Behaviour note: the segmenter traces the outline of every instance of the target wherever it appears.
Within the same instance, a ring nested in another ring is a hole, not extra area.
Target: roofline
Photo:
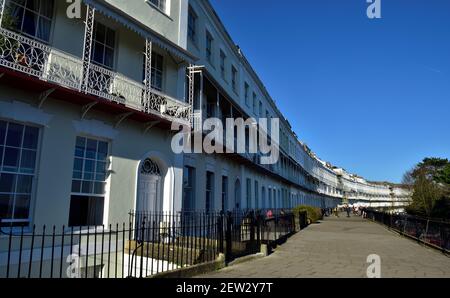
[[[240,61],[247,70],[268,100],[272,107],[281,119],[292,131],[291,126],[287,120],[278,108],[274,100],[269,93],[267,89],[262,81],[243,53],[242,49],[234,42],[213,6],[211,4],[209,0],[200,0],[205,5],[206,9],[210,12],[217,27],[223,34],[225,38],[229,45],[235,53],[240,59]]]
[[[210,14],[217,28],[224,36],[226,41],[230,47],[240,59],[240,61],[250,74],[268,100],[274,110],[278,115],[281,120],[289,129],[293,135],[299,145],[305,150],[304,146],[307,146],[310,151],[304,150],[307,155],[308,155],[322,166],[322,168],[330,172],[336,174],[333,170],[324,165],[319,161],[321,160],[304,142],[300,140],[296,133],[292,130],[292,126],[290,124],[288,120],[282,113],[277,106],[274,100],[270,95],[267,89],[262,81],[243,53],[242,49],[235,44],[230,34],[229,34],[219,16],[209,0],[201,0],[201,1]],[[360,177],[366,181],[367,185],[375,184],[376,183],[370,182],[363,177]],[[344,174],[352,175],[352,174],[343,169]],[[392,183],[387,183],[389,185],[399,185]],[[387,184],[384,182],[379,182],[379,184]],[[334,165],[330,163],[331,166],[335,166]]]

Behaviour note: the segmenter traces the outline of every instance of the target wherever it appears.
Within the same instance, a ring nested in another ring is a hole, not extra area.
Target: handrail
[[[63,87],[78,90],[105,99],[127,105],[131,108],[150,114],[154,114],[172,121],[179,121],[189,125],[191,121],[190,105],[152,88],[147,89],[143,83],[137,82],[122,74],[90,62],[88,69],[84,70],[82,59],[54,48],[35,40],[4,28],[0,28],[0,65],[31,75],[45,81],[56,83]],[[85,78],[87,78],[87,85],[85,89],[81,87]]]

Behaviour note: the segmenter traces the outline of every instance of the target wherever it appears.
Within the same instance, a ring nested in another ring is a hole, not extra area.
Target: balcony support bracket
[[[117,116],[115,120],[116,121],[114,127],[117,128],[118,128],[120,124],[132,115],[135,113],[133,112],[127,112],[129,113],[124,113]]]
[[[148,122],[145,126],[143,132],[143,134],[145,134],[151,129],[160,123],[160,121],[150,121],[152,122]]]
[[[81,120],[84,120],[88,112],[96,105],[97,105],[98,102],[95,101],[85,105],[82,107]]]
[[[38,102],[38,108],[41,109],[44,103],[47,99],[56,89],[57,88],[52,88],[43,92],[39,95]]]

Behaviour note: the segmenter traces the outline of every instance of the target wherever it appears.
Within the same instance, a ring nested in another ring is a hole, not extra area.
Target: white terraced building
[[[288,120],[281,114],[272,98],[240,49],[235,44],[208,0],[189,1],[188,19],[187,50],[200,59],[195,64],[203,66],[201,83],[195,86],[194,113],[195,120],[215,117],[220,119],[233,118],[280,118],[280,161],[271,167],[259,164],[259,156],[246,154],[233,156],[227,155],[185,155],[183,209],[208,209],[229,210],[239,208],[287,208],[302,204],[324,207],[333,207],[343,202],[360,205],[378,207],[387,207],[399,210],[409,202],[410,193],[399,186],[386,183],[370,183],[322,161],[306,146],[300,141],[292,130]]]
[[[0,0],[0,214],[3,230],[31,232],[33,226],[93,227],[128,222],[130,210],[175,212],[192,210],[225,211],[238,209],[289,208],[301,204],[323,207],[334,207],[345,202],[400,209],[408,203],[410,194],[399,186],[386,183],[372,183],[322,161],[299,140],[240,49],[235,45],[208,0],[82,0],[81,18],[68,18],[66,13],[69,5],[66,1],[46,0]],[[172,136],[171,123],[190,126],[210,117],[224,118],[280,118],[280,160],[275,165],[261,165],[259,154],[174,154],[171,146]],[[19,263],[23,253],[7,255],[8,238],[0,235],[0,276],[5,276],[6,259]],[[97,255],[88,249],[84,253],[87,271],[97,266],[88,258]],[[40,259],[51,260],[49,248],[40,250]],[[157,263],[164,267],[168,262],[146,258],[145,263]],[[68,254],[68,248],[62,242],[60,246],[61,256]],[[126,271],[128,250],[120,261]],[[32,248],[26,257],[35,257]],[[108,251],[118,251],[117,243]]]
[[[58,225],[79,226],[108,224],[127,221],[129,210],[151,211],[224,210],[255,208],[288,208],[301,204],[331,208],[343,202],[362,203],[376,207],[401,207],[408,203],[410,194],[398,186],[386,183],[371,183],[320,160],[297,137],[240,49],[236,46],[209,2],[205,0],[83,0],[80,19],[66,17],[68,5],[65,1],[43,0],[0,0],[2,22],[0,32],[0,212],[4,226]],[[171,122],[187,126],[207,118],[280,118],[280,159],[276,165],[260,165],[258,154],[174,154],[171,148]]]

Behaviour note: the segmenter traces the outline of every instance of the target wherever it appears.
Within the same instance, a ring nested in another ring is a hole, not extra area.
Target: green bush
[[[311,223],[315,223],[322,219],[322,212],[320,208],[304,205],[301,205],[294,208],[294,214],[298,214],[301,211],[305,211],[307,212],[308,222]]]

